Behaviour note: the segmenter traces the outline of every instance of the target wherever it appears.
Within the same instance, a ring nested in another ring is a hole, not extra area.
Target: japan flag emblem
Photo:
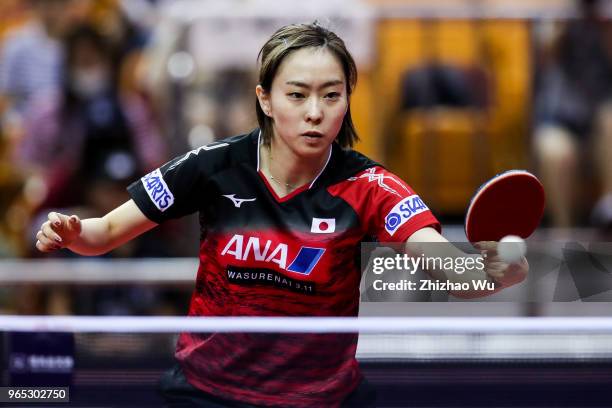
[[[312,218],[311,233],[331,233],[335,232],[335,218]]]

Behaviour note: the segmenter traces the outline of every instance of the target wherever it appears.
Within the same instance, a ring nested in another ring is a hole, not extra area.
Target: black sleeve
[[[167,220],[181,217],[198,211],[203,205],[205,184],[210,174],[205,174],[211,171],[211,166],[205,166],[206,162],[211,160],[217,151],[216,147],[226,147],[227,143],[214,146],[208,145],[179,156],[134,182],[126,189],[139,208],[149,219],[159,224]]]

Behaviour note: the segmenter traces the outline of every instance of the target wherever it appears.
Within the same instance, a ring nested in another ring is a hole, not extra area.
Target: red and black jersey
[[[432,226],[439,229],[439,223],[412,189],[396,176],[366,157],[352,150],[343,149],[334,143],[325,167],[314,181],[282,198],[278,197],[259,170],[260,131],[256,130],[249,134],[233,137],[201,147],[171,161],[129,186],[128,190],[138,206],[147,217],[158,223],[198,211],[201,229],[200,263],[189,314],[196,316],[358,316],[360,265],[360,242],[370,240],[401,242],[421,228]],[[361,377],[355,357],[357,334],[244,334],[228,333],[204,334],[182,333],[178,341],[176,355],[190,383],[200,389],[223,398],[267,406],[315,407],[338,405],[358,384]]]

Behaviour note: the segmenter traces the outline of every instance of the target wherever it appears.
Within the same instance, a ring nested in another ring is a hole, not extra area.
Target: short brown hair
[[[357,70],[355,62],[345,45],[343,40],[331,31],[314,22],[310,24],[294,24],[285,26],[276,31],[260,50],[258,58],[261,64],[259,74],[259,85],[269,94],[272,83],[278,69],[285,57],[297,50],[310,47],[325,47],[337,57],[342,66],[346,78],[347,96],[349,98],[357,83]],[[341,147],[352,147],[359,139],[353,124],[350,111],[350,102],[340,130],[336,139]],[[272,137],[272,119],[265,114],[256,98],[256,113],[264,144],[270,144]]]

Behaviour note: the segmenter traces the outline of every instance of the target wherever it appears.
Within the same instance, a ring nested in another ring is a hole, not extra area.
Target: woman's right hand
[[[36,247],[40,252],[49,252],[69,246],[80,234],[82,229],[81,221],[78,216],[74,215],[69,216],[55,212],[48,213],[48,220],[42,224],[40,229],[36,235],[37,240]]]

